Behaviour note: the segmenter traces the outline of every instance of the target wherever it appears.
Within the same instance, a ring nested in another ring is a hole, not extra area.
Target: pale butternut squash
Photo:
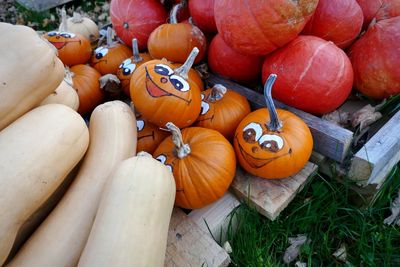
[[[63,181],[67,175],[81,159],[86,151],[89,141],[88,129],[81,116],[70,108],[59,104],[41,106],[25,114],[0,132],[0,263],[1,267],[9,253],[19,230],[26,220],[47,200]]]
[[[77,176],[69,189],[60,202],[20,250],[8,266],[51,267],[75,266],[88,238],[97,209],[104,183],[116,165],[122,161],[136,154],[137,129],[135,116],[128,105],[120,101],[111,101],[96,107],[91,116],[89,125],[90,141],[89,147]]]
[[[19,117],[36,106],[56,89],[63,79],[64,75],[64,69],[63,64],[57,56],[56,49],[48,42],[37,34],[33,29],[26,26],[18,25],[13,25],[6,23],[0,23],[0,123],[0,130],[4,128]]]
[[[78,267],[104,267],[108,266],[119,267],[133,266],[148,267],[164,266],[168,232],[175,196],[175,183],[172,174],[167,167],[146,153],[148,156],[136,156],[122,162],[113,173],[106,184],[91,232],[88,241],[80,258]]]
[[[70,107],[76,111],[78,110],[79,106],[79,98],[78,94],[75,89],[71,86],[70,86],[64,79],[52,94],[51,94],[43,100],[40,104],[40,105],[44,105],[54,103],[63,104]]]

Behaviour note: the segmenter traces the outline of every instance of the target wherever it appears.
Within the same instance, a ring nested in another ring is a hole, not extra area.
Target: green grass
[[[275,221],[271,221],[258,214],[255,210],[244,203],[233,212],[238,217],[239,225],[235,233],[231,230],[228,234],[229,241],[233,249],[231,254],[232,266],[286,266],[283,261],[283,255],[288,245],[288,238],[297,236],[299,234],[306,234],[312,241],[307,245],[302,247],[299,260],[307,263],[307,266],[400,266],[400,227],[383,225],[383,219],[390,215],[389,207],[391,202],[400,188],[400,169],[396,167],[383,186],[372,205],[361,207],[356,206],[351,200],[355,193],[350,188],[350,184],[344,184],[318,175],[298,194],[294,200]],[[348,263],[344,264],[335,259],[332,255],[340,246],[344,242],[347,247],[347,259]]]

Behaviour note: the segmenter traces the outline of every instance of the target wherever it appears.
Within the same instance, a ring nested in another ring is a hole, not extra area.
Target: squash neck
[[[274,132],[278,132],[281,130],[282,126],[282,122],[279,120],[277,112],[273,101],[272,94],[272,88],[277,76],[276,74],[270,74],[265,84],[264,89],[264,95],[269,113],[270,117],[270,121],[266,123],[269,130]]]
[[[199,52],[199,49],[196,47],[194,47],[188,57],[184,64],[178,68],[174,70],[175,74],[179,75],[180,76],[186,80],[188,79],[188,73],[193,65],[195,59]]]
[[[176,154],[179,159],[185,158],[187,156],[191,153],[191,150],[189,144],[184,144],[182,135],[180,129],[171,122],[168,122],[166,125],[167,129],[172,133],[172,139],[175,146],[175,150]]]

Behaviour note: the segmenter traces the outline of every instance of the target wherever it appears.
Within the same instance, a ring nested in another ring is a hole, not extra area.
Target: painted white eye
[[[201,99],[204,100],[205,96],[202,92],[201,95]]]
[[[168,168],[171,173],[173,173],[173,167],[170,165],[168,164],[164,165]]]
[[[170,67],[164,64],[157,64],[156,66],[155,64],[154,71],[157,73],[161,75],[168,76],[172,75],[174,72]]]
[[[174,75],[170,76],[170,81],[174,87],[176,89],[182,92],[184,92],[189,91],[190,87],[187,81],[181,77],[177,75]]]
[[[142,131],[144,129],[145,123],[143,120],[137,120],[137,129],[138,131]]]
[[[77,35],[76,34],[69,32],[60,32],[60,34],[59,32],[60,36],[62,36],[66,38],[73,38]]]
[[[165,164],[166,160],[167,159],[165,155],[162,154],[157,157],[155,159],[159,161],[164,164]]]
[[[49,31],[47,35],[51,37],[55,36],[60,33],[56,32],[58,31],[51,31],[50,33]]]
[[[273,152],[277,152],[282,149],[284,145],[284,141],[281,137],[277,135],[273,135],[265,134],[258,141],[260,146],[263,150],[267,150]]]
[[[258,141],[262,135],[263,130],[260,124],[253,122],[251,123],[250,123],[243,128],[243,138],[246,142],[250,143],[254,143]]]
[[[200,114],[203,115],[204,115],[209,111],[210,107],[208,103],[204,101],[202,101],[201,104],[201,110]]]
[[[127,65],[131,64],[132,61],[131,58],[129,58],[125,60],[120,64],[119,69],[121,69]]]
[[[136,64],[131,64],[124,66],[123,70],[123,74],[125,75],[129,75],[133,73],[133,72],[136,68]]]
[[[104,47],[99,47],[94,51],[95,53],[95,57],[96,59],[100,59],[105,56],[108,52],[108,48]]]

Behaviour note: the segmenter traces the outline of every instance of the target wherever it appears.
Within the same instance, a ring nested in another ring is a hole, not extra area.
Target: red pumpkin
[[[161,129],[157,126],[151,123],[144,119],[140,117],[136,119],[137,127],[137,151],[145,151],[152,154],[159,145],[165,138],[169,136],[169,132]]]
[[[382,20],[371,26],[363,36],[358,40],[354,44],[351,48],[349,53],[354,72],[354,84],[355,88],[364,94],[374,99],[382,99],[400,93],[400,67],[400,16],[388,19]]]
[[[123,61],[118,68],[117,72],[117,76],[121,83],[121,88],[127,96],[130,96],[130,80],[133,72],[142,64],[153,59],[152,58],[148,53],[139,53],[138,47],[137,40],[135,37],[132,41],[132,48],[133,56]]]
[[[175,63],[184,63],[194,47],[199,48],[199,53],[195,60],[195,64],[199,62],[204,58],[206,50],[206,38],[199,28],[188,23],[178,23],[176,17],[177,12],[182,5],[183,4],[178,4],[172,9],[169,24],[164,24],[155,29],[151,34],[148,41],[148,48],[150,55],[154,58],[160,59],[164,58]]]
[[[243,83],[251,82],[256,80],[260,77],[263,60],[263,58],[259,56],[245,55],[237,52],[227,45],[219,33],[213,39],[209,47],[208,54],[208,64],[210,68],[213,72],[236,81]]]
[[[91,66],[98,70],[102,75],[109,74],[116,74],[121,63],[126,59],[132,56],[132,51],[126,46],[117,42],[112,42],[112,29],[109,27],[107,30],[107,45],[99,47],[95,49],[91,59]]]
[[[236,162],[234,149],[230,143],[218,132],[214,130],[198,127],[191,127],[184,129],[180,132],[179,128],[168,122],[167,127],[172,132],[172,136],[165,139],[158,147],[152,156],[166,165],[173,174],[176,184],[176,193],[175,204],[180,207],[190,209],[194,209],[203,207],[219,199],[228,189],[232,181],[236,171]]]
[[[349,59],[345,53],[333,43],[314,36],[300,36],[284,47],[267,56],[263,64],[262,75],[263,83],[271,73],[276,73],[280,78],[276,82],[273,92],[274,98],[278,99],[286,104],[316,115],[324,114],[332,111],[339,107],[346,99],[349,95],[351,91],[353,82],[353,70]]]
[[[338,0],[334,1],[330,0],[319,0],[317,8],[314,14],[305,27],[302,33],[306,35],[312,35],[320,37],[326,40],[334,42],[339,47],[343,49],[347,47],[357,38],[361,31],[363,20],[363,14],[361,9],[356,0]]]
[[[313,146],[313,141],[311,133],[308,127],[300,118],[288,111],[280,109],[276,110],[271,95],[272,86],[276,78],[275,73],[269,76],[265,85],[264,94],[266,98],[267,108],[258,109],[245,117],[240,123],[236,130],[234,140],[234,146],[238,161],[243,168],[251,174],[268,179],[276,179],[285,178],[295,174],[301,170],[306,164],[311,155]]]
[[[197,83],[188,77],[188,73],[198,52],[195,47],[187,60],[180,68],[174,69],[172,64],[164,60],[152,60],[140,66],[133,74],[131,78],[130,89],[130,95],[135,107],[143,117],[158,126],[164,127],[167,122],[171,121],[181,128],[191,125],[197,118],[200,112],[201,102],[200,90]]]
[[[378,21],[398,16],[400,15],[400,1],[396,0],[357,0],[357,1],[361,8],[363,12],[364,16],[364,21],[363,26],[365,30],[374,18]]]
[[[250,105],[245,97],[231,90],[227,90],[224,86],[217,84],[201,93],[202,101],[202,105],[200,115],[196,121],[196,126],[213,129],[216,130],[225,136],[228,140],[232,140],[235,131],[238,125],[243,118],[250,113]]]
[[[212,33],[216,33],[217,29],[214,17],[214,0],[190,0],[189,3],[189,10],[195,24],[196,25],[204,32]]]
[[[319,0],[287,1],[266,0],[262,1],[246,0],[242,1],[220,0],[215,0],[214,13],[216,24],[219,32],[226,43],[239,53],[253,55],[265,55],[293,40],[301,31],[314,12]]]
[[[148,38],[151,32],[161,24],[165,23],[167,16],[167,14],[164,8],[160,2],[156,0],[112,0],[110,6],[110,14],[112,25],[120,39],[126,44],[131,45],[131,40],[135,37],[138,41],[138,45],[140,50],[146,49]]]
[[[78,112],[83,115],[90,112],[98,105],[103,101],[104,95],[100,88],[99,80],[101,75],[97,70],[87,65],[79,64],[81,65],[76,65],[67,70],[67,77],[66,81],[77,91],[79,98],[79,105]]]

